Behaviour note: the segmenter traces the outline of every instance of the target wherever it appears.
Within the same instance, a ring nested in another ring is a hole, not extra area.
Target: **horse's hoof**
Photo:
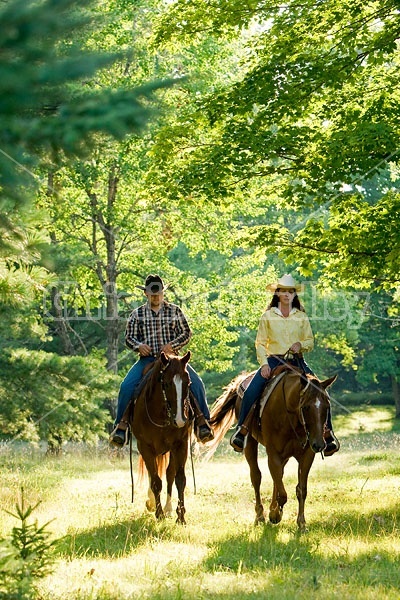
[[[260,516],[257,516],[255,520],[254,525],[256,526],[260,524],[264,524],[266,520],[264,515]]]
[[[155,512],[155,507],[148,499],[145,504],[146,508],[149,512]]]
[[[278,524],[281,522],[282,518],[282,514],[280,513],[270,513],[269,516],[269,521],[273,524]]]

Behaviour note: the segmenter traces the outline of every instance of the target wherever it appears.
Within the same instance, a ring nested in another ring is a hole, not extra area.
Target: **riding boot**
[[[252,404],[252,405],[244,421],[240,426],[238,423],[236,430],[230,439],[230,443],[233,448],[236,452],[241,452],[244,450],[246,439],[250,429],[254,413],[257,405],[257,401]]]
[[[129,443],[130,435],[130,430],[129,425],[127,421],[121,421],[115,427],[111,434],[109,438],[109,443],[114,446],[121,448]]]
[[[212,429],[210,425],[201,410],[196,399],[193,394],[190,394],[190,398],[195,418],[194,429],[195,435],[198,441],[204,444],[214,439],[214,434]]]
[[[324,438],[326,443],[326,447],[323,452],[324,456],[330,456],[337,452],[340,448],[340,444],[333,431],[331,410],[329,406],[327,421],[325,425]]]
[[[326,444],[325,450],[323,452],[324,456],[328,456],[327,457],[332,455],[338,451],[340,447],[340,443],[336,436],[335,435],[332,429],[326,428],[324,433],[324,437]]]

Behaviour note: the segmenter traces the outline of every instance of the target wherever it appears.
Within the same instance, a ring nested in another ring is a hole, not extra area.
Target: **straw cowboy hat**
[[[274,293],[278,289],[294,289],[298,292],[302,291],[303,285],[296,282],[291,274],[285,274],[279,279],[275,282],[267,285],[266,289],[269,291]]]
[[[159,294],[167,290],[169,286],[164,284],[162,279],[159,275],[153,274],[149,274],[146,278],[144,286],[137,285],[136,287],[148,293],[153,294]]]

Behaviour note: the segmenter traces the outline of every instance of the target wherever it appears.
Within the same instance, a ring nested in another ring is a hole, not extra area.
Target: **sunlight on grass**
[[[352,434],[359,433],[384,432],[390,432],[393,428],[394,407],[375,407],[367,406],[361,410],[353,410],[348,414],[335,416],[335,428],[341,435],[345,437]]]
[[[42,501],[35,516],[40,524],[55,518],[50,529],[58,540],[56,569],[41,584],[41,600],[123,600],[138,599],[233,600],[242,599],[294,600],[321,600],[327,596],[347,600],[398,599],[400,584],[398,564],[400,557],[400,453],[394,450],[400,438],[391,421],[392,410],[381,407],[336,417],[336,430],[343,441],[340,453],[324,460],[317,454],[310,475],[305,513],[308,531],[300,536],[296,524],[298,503],[296,498],[297,464],[293,458],[288,462],[284,479],[288,497],[281,524],[254,527],[254,496],[246,459],[234,453],[226,443],[211,461],[194,460],[194,477],[187,463],[186,526],[175,525],[175,516],[160,523],[144,509],[148,486],[136,487],[132,504],[128,455],[71,453],[54,460],[39,454],[10,453],[5,457],[0,498],[2,507],[12,510],[22,484],[30,502]],[[259,463],[263,474],[262,497],[267,514],[272,488],[265,452],[261,448]],[[12,517],[1,511],[1,534],[6,537],[14,524]],[[178,500],[174,489],[173,510]],[[135,478],[137,458],[133,457]],[[365,424],[360,431],[359,418]]]

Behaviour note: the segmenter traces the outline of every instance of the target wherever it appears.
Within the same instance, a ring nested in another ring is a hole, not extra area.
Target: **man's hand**
[[[175,352],[170,343],[164,345],[161,350],[162,351],[166,354],[175,354]]]
[[[138,348],[139,355],[143,357],[152,355],[152,351],[151,347],[146,344],[140,344]]]
[[[301,344],[300,342],[296,342],[291,346],[289,350],[294,354],[296,354],[300,352],[301,348]]]

